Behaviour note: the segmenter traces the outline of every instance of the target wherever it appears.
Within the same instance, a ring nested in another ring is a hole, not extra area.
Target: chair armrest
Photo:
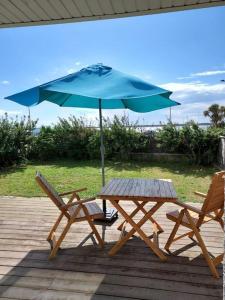
[[[196,191],[193,193],[201,197],[206,198],[207,195],[203,193]]]
[[[69,195],[75,193],[81,192],[87,190],[87,188],[81,188],[81,189],[70,191],[58,194],[60,195],[58,196],[62,196]]]
[[[82,204],[93,201],[94,200],[96,200],[96,198],[94,197],[90,198],[83,199],[72,203],[70,203],[65,205],[61,208],[65,210],[72,206]]]
[[[178,200],[177,201],[173,203],[177,204],[182,207],[189,210],[194,212],[200,215],[203,215],[209,217],[213,219],[216,219],[214,218],[216,217],[211,214],[202,212],[201,210],[197,208],[182,202]]]
[[[175,201],[177,202],[173,202],[176,204],[182,207],[192,211],[198,214],[204,215],[204,213],[199,209],[188,204],[182,202],[178,200]]]

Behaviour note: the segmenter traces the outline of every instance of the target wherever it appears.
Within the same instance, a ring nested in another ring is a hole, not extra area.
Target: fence
[[[149,125],[141,124],[143,125],[139,124],[136,124],[132,125],[128,125],[124,127],[129,128],[144,128],[142,129],[149,128],[153,128],[157,129],[158,128],[162,128],[168,125],[169,124],[153,124]],[[208,123],[198,123],[198,126],[203,127],[208,127],[212,124]],[[186,125],[186,122],[185,124],[183,123],[173,123],[173,126],[178,127],[182,127]],[[100,127],[98,126],[91,125],[86,127],[90,128],[94,128],[98,129]],[[106,126],[109,127],[111,126]]]
[[[221,136],[220,141],[219,156],[219,163],[221,168],[225,169],[225,137],[223,136]]]

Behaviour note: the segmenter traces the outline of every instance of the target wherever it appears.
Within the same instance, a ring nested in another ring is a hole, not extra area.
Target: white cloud
[[[177,99],[181,99],[189,97],[195,95],[213,95],[217,94],[218,95],[223,93],[225,97],[225,84],[223,83],[214,84],[204,83],[197,81],[194,82],[182,83],[173,82],[160,85],[166,89],[171,91],[174,92],[174,97]]]
[[[193,73],[190,75],[191,77],[210,76],[216,75],[225,74],[225,70],[210,70],[212,71],[208,71]]]
[[[82,63],[78,61],[74,64],[77,66],[80,66],[81,64]]]
[[[182,77],[177,77],[178,80],[191,79],[193,77],[189,76],[186,76]]]
[[[199,122],[208,122],[208,119],[204,117],[203,112],[205,110],[213,103],[217,103],[220,105],[224,105],[225,101],[225,84],[223,83],[212,84],[208,83],[204,83],[200,81],[192,81],[185,83],[173,82],[167,83],[160,85],[164,88],[173,92],[171,98],[181,103],[181,105],[176,107],[172,107],[172,118],[173,122],[181,123],[186,122],[192,120]]]
[[[189,79],[197,77],[201,77],[212,76],[225,74],[225,70],[208,70],[206,71],[199,72],[193,73],[190,74],[190,75],[182,77],[179,77],[177,78],[178,80]]]
[[[202,99],[199,99],[199,101],[188,103],[184,103],[180,106],[172,107],[172,118],[173,122],[179,123],[183,123],[188,121],[193,120],[200,123],[205,123],[209,122],[209,118],[206,118],[203,114],[204,111],[208,109],[208,108],[211,104],[216,103],[220,105],[224,105],[224,99],[217,99],[213,102],[207,101],[202,101]]]
[[[199,122],[208,122],[208,120],[204,117],[203,112],[203,111],[207,109],[209,105],[206,101],[206,103],[201,102],[198,102],[194,103],[187,103],[183,104],[180,106],[172,108],[172,118],[173,122],[180,123],[184,123],[188,121],[193,120]]]
[[[10,83],[11,82],[7,80],[3,80],[2,82],[1,80],[1,84],[5,85],[9,85]]]

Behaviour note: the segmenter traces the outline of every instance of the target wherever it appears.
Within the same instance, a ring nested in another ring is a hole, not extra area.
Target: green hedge
[[[84,119],[72,116],[67,119],[60,119],[54,126],[42,126],[38,136],[34,136],[32,133],[37,123],[36,121],[31,121],[25,118],[18,120],[9,119],[7,115],[0,119],[0,166],[4,167],[24,162],[28,159],[48,160],[64,158],[83,159],[89,159],[100,158],[100,134],[98,129],[88,127]],[[197,164],[209,165],[216,161],[217,157],[219,142],[219,136],[225,134],[224,128],[213,128],[203,129],[193,122],[187,124],[182,128],[176,128],[173,124],[169,124],[161,129],[154,132],[144,132],[131,127],[138,124],[131,124],[126,116],[121,117],[116,117],[111,121],[105,118],[103,122],[104,128],[104,141],[106,158],[112,159],[118,156],[126,159],[131,152],[149,152],[153,151],[186,154],[192,163]]]
[[[87,159],[100,158],[100,131],[94,128],[87,127],[83,119],[72,116],[67,119],[59,119],[58,123],[50,127],[45,126],[41,127],[40,133],[36,138],[33,147],[32,157],[44,160],[48,160],[52,158],[62,158]],[[128,152],[135,152],[148,151],[148,140],[147,136],[140,132],[139,132],[132,128],[127,128],[126,126],[130,125],[128,118],[124,116],[120,118],[115,117],[111,123],[108,119],[104,121],[104,142],[106,158],[113,158],[118,153],[125,158]]]
[[[219,146],[220,136],[225,134],[225,128],[210,127],[206,129],[200,128],[196,123],[192,122],[187,122],[184,127],[180,128],[175,127],[172,123],[168,124],[162,129],[157,132],[156,137],[160,148],[166,152],[175,153],[179,153],[186,154],[189,158],[189,162],[200,165],[210,165],[217,162],[217,158]]]
[[[6,113],[4,116],[0,118],[0,168],[3,167],[10,166],[15,164],[19,164],[26,161],[29,156],[31,151],[32,151],[33,137],[31,133],[35,127],[37,122],[35,121],[31,121],[25,117],[19,120],[17,119],[10,119]]]

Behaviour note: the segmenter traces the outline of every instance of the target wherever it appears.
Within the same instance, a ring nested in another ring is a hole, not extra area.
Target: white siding
[[[102,19],[111,18],[123,17],[156,13],[173,11],[221,5],[225,5],[225,0],[0,0],[0,27],[20,26],[70,22]]]

